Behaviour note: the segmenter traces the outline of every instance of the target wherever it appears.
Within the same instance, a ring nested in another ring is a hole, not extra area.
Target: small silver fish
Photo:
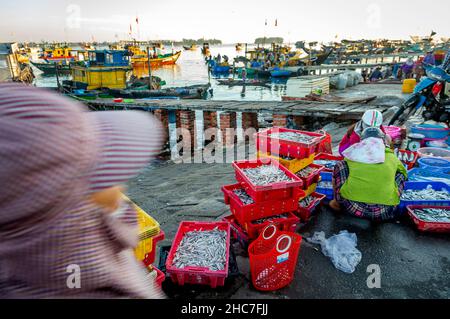
[[[263,165],[256,168],[243,169],[244,173],[254,185],[261,186],[268,185],[281,182],[288,182],[293,180],[283,171],[280,168],[273,165]]]

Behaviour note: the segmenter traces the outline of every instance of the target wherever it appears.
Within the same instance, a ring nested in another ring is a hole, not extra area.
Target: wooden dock
[[[339,120],[359,120],[364,112],[369,109],[376,109],[383,113],[387,111],[390,107],[385,105],[377,105],[375,100],[368,104],[363,103],[333,102],[297,101],[226,101],[200,100],[136,100],[132,103],[117,103],[110,99],[100,99],[102,100],[82,101],[94,110],[139,110],[152,111],[156,110],[181,111],[198,111],[221,112],[263,113],[309,117],[332,118]]]

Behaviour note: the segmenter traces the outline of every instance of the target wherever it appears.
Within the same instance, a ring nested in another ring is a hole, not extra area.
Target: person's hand
[[[112,213],[118,209],[122,200],[122,194],[125,188],[122,186],[115,186],[93,194],[90,199],[96,204],[107,210],[107,211]]]

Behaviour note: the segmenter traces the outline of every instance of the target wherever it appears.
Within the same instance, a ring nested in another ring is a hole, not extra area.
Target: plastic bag
[[[346,88],[348,80],[348,76],[345,74],[339,74],[337,78],[336,89],[340,90],[344,90]]]
[[[330,258],[333,264],[337,269],[349,274],[353,273],[360,262],[362,258],[361,252],[356,248],[357,244],[357,238],[355,233],[349,233],[345,230],[340,232],[339,234],[326,239],[324,232],[316,232],[313,237],[306,240],[314,244],[320,244],[324,255]]]

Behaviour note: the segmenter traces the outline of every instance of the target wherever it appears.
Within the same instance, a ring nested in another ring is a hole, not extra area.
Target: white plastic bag
[[[362,258],[361,252],[356,248],[357,244],[357,238],[355,233],[349,233],[345,230],[340,232],[339,234],[326,239],[324,232],[316,232],[312,238],[308,238],[308,241],[314,244],[320,244],[324,255],[330,258],[333,264],[337,269],[350,274],[354,272],[356,267],[360,262]]]

